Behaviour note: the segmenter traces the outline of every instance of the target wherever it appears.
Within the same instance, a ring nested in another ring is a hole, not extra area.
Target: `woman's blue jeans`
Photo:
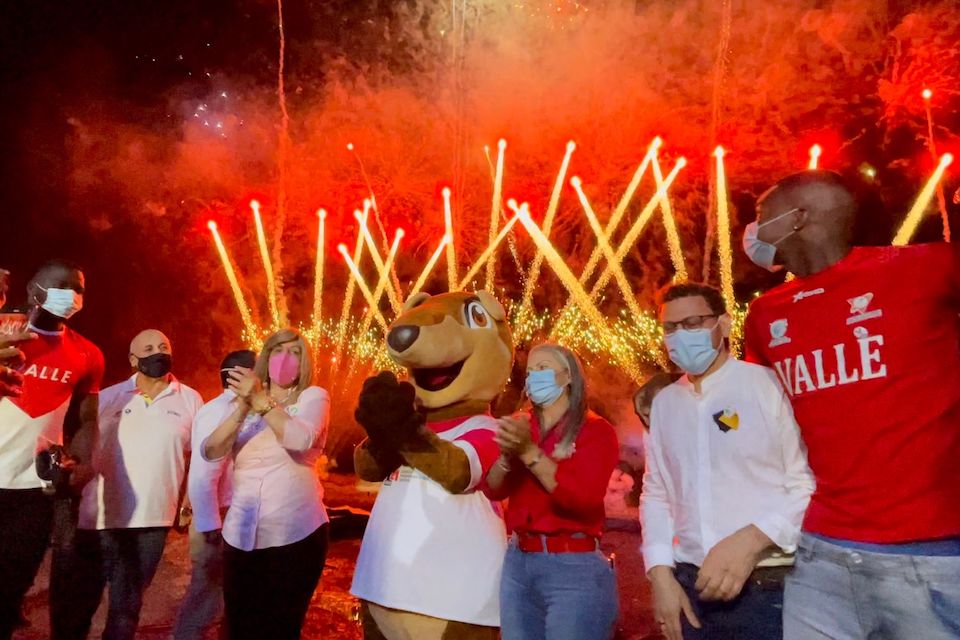
[[[500,602],[502,640],[608,640],[613,637],[619,609],[615,574],[610,564],[600,551],[581,553],[524,553],[512,543],[506,553],[501,581]]]

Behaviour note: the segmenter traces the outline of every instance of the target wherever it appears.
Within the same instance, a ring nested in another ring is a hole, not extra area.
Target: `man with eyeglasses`
[[[719,290],[696,282],[669,285],[659,296],[659,314],[670,359],[686,374],[655,396],[652,407],[641,508],[644,563],[652,585],[656,618],[668,640],[703,638],[736,638],[774,640],[782,636],[783,580],[792,563],[801,523],[814,484],[789,403],[772,370],[731,358],[727,345],[732,323]]]
[[[803,524],[796,569],[787,582],[784,613],[784,636],[790,639],[919,638],[934,640],[960,637],[960,299],[960,244],[938,243],[907,246],[853,247],[852,241],[858,201],[839,175],[825,171],[805,171],[783,179],[758,200],[758,220],[747,227],[743,248],[755,263],[772,271],[785,267],[797,277],[759,297],[752,303],[745,328],[747,359],[775,368],[791,399],[818,483]]]

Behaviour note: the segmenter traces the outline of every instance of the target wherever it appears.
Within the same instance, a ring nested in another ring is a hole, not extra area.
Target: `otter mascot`
[[[365,381],[355,416],[368,435],[354,452],[357,476],[367,481],[383,481],[361,544],[351,592],[361,600],[365,640],[496,640],[499,626],[498,584],[507,541],[500,511],[478,488],[500,453],[493,439],[497,421],[489,413],[490,403],[505,385],[512,367],[513,348],[503,306],[490,294],[481,290],[475,293],[457,292],[433,296],[421,293],[410,298],[388,332],[386,341],[390,357],[408,371],[412,382],[399,382],[393,374],[386,371]]]

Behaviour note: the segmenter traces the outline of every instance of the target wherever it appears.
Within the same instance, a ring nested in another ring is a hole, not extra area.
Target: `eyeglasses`
[[[707,315],[696,315],[688,317],[676,322],[664,321],[662,325],[664,333],[669,334],[673,333],[681,328],[688,330],[694,330],[702,328],[707,320],[711,318],[718,318],[720,314],[709,314]]]

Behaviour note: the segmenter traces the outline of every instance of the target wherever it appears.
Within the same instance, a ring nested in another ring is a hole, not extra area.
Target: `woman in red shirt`
[[[618,600],[614,572],[598,547],[605,516],[603,500],[610,477],[619,459],[618,440],[611,424],[587,409],[585,381],[581,364],[574,353],[556,344],[541,344],[530,351],[527,364],[526,393],[533,405],[531,412],[501,419],[496,438],[502,455],[488,473],[484,491],[492,500],[508,499],[505,522],[512,535],[504,563],[500,595],[502,640],[605,640],[612,637],[618,613]]]

